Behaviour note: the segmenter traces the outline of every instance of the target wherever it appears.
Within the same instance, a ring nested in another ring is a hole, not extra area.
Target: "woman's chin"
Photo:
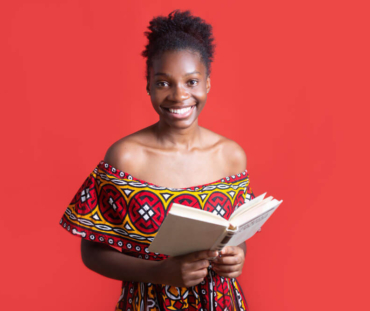
[[[173,120],[169,120],[166,118],[161,118],[159,122],[164,124],[167,126],[165,127],[176,129],[187,129],[197,125],[198,123],[198,121],[197,117],[195,118],[187,119]]]

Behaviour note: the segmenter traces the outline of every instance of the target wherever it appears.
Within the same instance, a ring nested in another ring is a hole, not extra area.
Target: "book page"
[[[227,244],[231,246],[236,246],[245,241],[254,235],[262,226],[278,207],[283,201],[278,201],[275,199],[265,205],[261,212],[254,213],[254,217],[243,223],[239,224],[239,228],[237,233],[233,236]]]
[[[239,216],[255,209],[258,209],[259,206],[264,204],[267,202],[271,201],[273,198],[274,197],[270,196],[269,197],[262,200],[260,200],[256,202],[254,202],[254,204],[249,205],[245,207],[243,205],[242,208],[239,210],[238,208],[238,213],[234,213],[229,219],[230,222],[242,216]]]
[[[266,194],[266,192],[259,196],[243,204],[234,211],[230,217],[229,220],[230,221],[235,217],[241,213],[252,208],[252,207],[261,202],[264,198]]]

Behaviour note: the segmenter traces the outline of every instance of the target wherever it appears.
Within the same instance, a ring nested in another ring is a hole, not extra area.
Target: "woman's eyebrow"
[[[197,74],[195,73],[200,74],[200,72],[196,71],[193,72],[185,74],[185,76],[192,75],[193,74]]]
[[[170,77],[170,75],[168,74],[159,72],[159,73],[154,74],[154,76],[158,76],[161,75]]]
[[[166,73],[158,72],[159,73],[155,73],[154,76],[159,76],[161,75],[169,77],[172,75]],[[191,75],[194,74],[200,74],[200,72],[196,71],[193,72],[185,74],[185,76]]]

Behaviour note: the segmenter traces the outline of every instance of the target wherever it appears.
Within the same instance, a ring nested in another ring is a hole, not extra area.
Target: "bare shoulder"
[[[247,158],[246,154],[244,150],[239,144],[232,140],[227,138],[223,141],[222,151],[226,163],[228,163],[230,168],[231,175],[237,174],[245,170],[247,165]]]
[[[236,142],[219,134],[218,134],[207,129],[204,129],[208,136],[210,141],[216,146],[222,162],[225,166],[225,170],[230,173],[227,175],[234,175],[240,173],[246,169],[247,161],[247,157],[245,152],[243,148]]]
[[[144,158],[143,146],[145,145],[145,129],[139,131],[122,138],[116,142],[111,145],[108,149],[104,158],[105,162],[120,170],[134,174],[140,166]]]
[[[244,149],[236,142],[230,139],[226,139],[228,140],[225,143],[224,150],[224,154],[226,158],[229,162],[231,166],[231,170],[232,170],[237,173],[239,173],[243,171],[247,168],[247,156],[245,153]]]

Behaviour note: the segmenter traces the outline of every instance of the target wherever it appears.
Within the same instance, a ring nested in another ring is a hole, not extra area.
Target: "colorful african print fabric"
[[[60,220],[60,225],[74,235],[85,239],[110,245],[120,247],[124,254],[147,260],[163,260],[169,256],[161,254],[148,252],[148,247],[159,229],[173,203],[183,204],[191,207],[205,210],[228,219],[234,210],[247,201],[255,197],[249,185],[249,175],[246,170],[239,174],[227,177],[205,185],[186,188],[168,188],[155,185],[136,178],[101,161],[80,188]],[[123,281],[120,296],[115,309],[131,311],[136,310],[153,311],[166,310],[248,310],[246,301],[237,280],[222,277],[215,273],[210,265],[208,269],[208,275],[199,285],[188,288],[181,288],[168,285]]]

